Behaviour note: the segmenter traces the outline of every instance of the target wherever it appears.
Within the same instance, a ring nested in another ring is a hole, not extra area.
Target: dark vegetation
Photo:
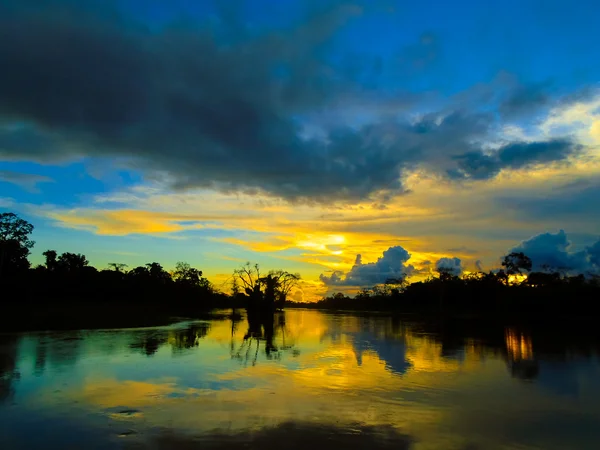
[[[431,277],[425,281],[408,284],[402,279],[389,280],[384,285],[362,290],[352,297],[339,292],[316,303],[287,305],[321,309],[371,311],[394,311],[408,313],[434,313],[449,316],[478,317],[491,315],[500,318],[520,318],[526,320],[544,319],[553,316],[580,318],[598,316],[600,303],[600,277],[596,275],[567,275],[565,268],[555,269],[546,266],[543,272],[533,272],[531,259],[522,253],[512,253],[504,257],[501,270],[487,273],[479,272],[457,277],[450,269],[439,268],[439,277]]]
[[[437,277],[409,284],[403,279],[390,279],[383,285],[363,290],[352,297],[339,292],[316,303],[292,303],[286,300],[300,279],[299,275],[280,270],[262,273],[259,266],[248,263],[233,272],[231,295],[220,292],[203,275],[201,271],[184,262],[177,263],[175,270],[169,273],[159,263],[154,262],[128,270],[124,264],[114,263],[102,271],[92,267],[84,255],[67,252],[60,254],[53,250],[44,251],[45,264],[31,267],[28,257],[34,242],[29,239],[34,227],[13,213],[1,213],[0,218],[0,330],[45,329],[54,328],[73,329],[82,328],[150,326],[167,323],[181,317],[199,318],[213,309],[230,308],[247,310],[249,322],[263,328],[263,323],[272,323],[272,314],[285,306],[327,309],[433,314],[457,317],[518,317],[529,320],[551,317],[593,317],[598,315],[597,303],[600,299],[600,276],[569,275],[567,270],[547,268],[534,273],[531,260],[522,253],[512,253],[504,257],[501,270],[457,276],[452,269],[439,268]]]
[[[166,271],[161,264],[154,262],[128,270],[125,264],[113,263],[103,270],[90,266],[85,255],[67,252],[60,254],[53,250],[44,251],[45,264],[31,267],[28,257],[34,243],[30,238],[34,226],[12,213],[1,213],[0,218],[0,305],[2,309],[0,320],[0,330],[25,329],[123,327],[149,326],[167,323],[180,317],[199,318],[208,311],[219,308],[245,308],[259,319],[263,313],[272,313],[278,308],[282,308],[288,294],[300,276],[280,270],[262,274],[258,265],[248,263],[233,273],[233,295],[225,294],[216,289],[203,275],[201,271],[184,262],[178,262],[173,272]]]
[[[600,315],[600,278],[596,276],[586,277],[582,275],[570,276],[555,272],[532,272],[527,274],[513,273],[508,270],[485,273],[472,273],[461,277],[443,273],[438,277],[432,277],[424,281],[405,285],[391,283],[362,290],[353,297],[340,293],[329,296],[314,304],[301,304],[287,305],[323,309],[369,311],[395,311],[411,313],[440,313],[453,316],[480,316],[492,314],[497,317],[520,317],[526,319],[545,318],[549,316],[589,317]],[[504,260],[516,258],[528,260],[527,256],[520,254],[510,254]]]

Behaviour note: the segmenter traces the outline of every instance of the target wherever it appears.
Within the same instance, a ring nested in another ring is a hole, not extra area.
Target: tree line
[[[389,279],[384,284],[361,290],[353,296],[337,293],[325,297],[315,303],[292,303],[288,297],[300,280],[300,276],[280,269],[264,273],[257,264],[248,263],[234,270],[231,279],[232,293],[219,292],[203,275],[202,271],[184,262],[178,262],[171,273],[156,261],[130,269],[124,264],[112,263],[104,271],[91,267],[85,255],[67,252],[59,254],[54,249],[43,252],[45,263],[31,267],[28,257],[35,243],[30,239],[34,226],[11,212],[0,214],[0,303],[4,308],[34,304],[47,306],[62,303],[84,305],[93,301],[118,305],[123,315],[127,304],[138,307],[133,314],[149,314],[153,309],[163,314],[192,315],[215,308],[246,308],[249,313],[271,313],[286,306],[299,306],[315,308],[447,313],[458,314],[490,314],[515,316],[574,315],[595,315],[600,292],[600,276],[571,275],[559,269],[546,268],[542,271],[532,271],[532,260],[523,253],[514,252],[504,256],[501,270],[457,275],[454,268],[437,267],[437,274],[425,280],[408,284],[406,278]]]
[[[340,292],[325,297],[311,305],[301,305],[313,308],[345,310],[372,310],[429,313],[433,312],[454,315],[492,315],[496,317],[541,318],[548,316],[571,316],[586,317],[597,316],[600,299],[600,275],[570,275],[559,268],[544,267],[544,271],[532,271],[533,264],[530,258],[522,252],[513,252],[503,257],[502,268],[496,271],[468,273],[460,276],[455,274],[452,268],[438,267],[436,276],[430,276],[426,280],[408,284],[405,279],[389,279],[382,285],[360,290],[356,295],[350,296]]]
[[[43,252],[45,263],[32,267],[28,259],[31,250],[35,244],[30,237],[34,229],[33,225],[11,212],[0,214],[0,302],[5,307],[25,303],[43,304],[60,302],[83,303],[96,300],[105,303],[134,304],[147,306],[158,303],[162,310],[175,314],[190,314],[216,308],[245,308],[250,310],[271,311],[284,306],[288,295],[300,279],[299,275],[280,270],[262,273],[258,264],[247,263],[234,271],[231,278],[233,287],[231,294],[222,293],[204,276],[202,271],[185,262],[178,262],[174,270],[169,272],[157,261],[129,269],[127,265],[120,263],[110,263],[108,268],[100,270],[90,265],[84,254],[65,252],[60,254],[52,248]]]

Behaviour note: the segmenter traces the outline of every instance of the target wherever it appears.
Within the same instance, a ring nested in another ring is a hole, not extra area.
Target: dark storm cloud
[[[535,236],[523,242],[518,246],[511,250],[515,252],[522,252],[531,258],[533,271],[553,271],[558,270],[573,274],[584,273],[582,274],[596,273],[600,273],[600,240],[580,251],[573,251],[571,242],[568,238],[564,230],[560,230],[556,233],[543,233]]]
[[[589,259],[591,265],[596,268],[596,270],[600,272],[600,240],[599,240],[594,244],[586,248],[586,251],[588,255]]]
[[[334,109],[346,99],[361,96],[365,88],[327,62],[329,39],[338,28],[361,12],[359,7],[338,2],[320,8],[287,30],[249,31],[231,11],[212,22],[174,25],[155,30],[142,26],[100,2],[35,0],[0,3],[0,157],[6,159],[55,160],[84,156],[122,157],[134,160],[143,170],[163,172],[177,188],[197,187],[264,192],[291,200],[359,200],[370,196],[405,192],[400,177],[410,170],[421,167],[456,178],[486,179],[505,169],[565,159],[577,149],[567,141],[509,144],[491,157],[472,144],[486,139],[494,125],[494,115],[461,110],[428,114],[416,121],[381,121],[358,128],[342,127],[327,130],[326,138],[302,137],[300,119],[320,110]],[[424,36],[425,57],[438,51],[439,43],[430,36]]]
[[[509,118],[520,117],[537,111],[542,107],[550,102],[550,83],[538,83],[540,84],[519,85],[509,91],[499,106],[500,113]]]
[[[592,220],[600,221],[600,209],[597,204],[600,197],[600,183],[596,180],[582,179],[554,189],[550,196],[547,192],[542,195],[526,194],[503,196],[496,199],[498,206],[506,210],[514,211],[526,220],[552,221],[560,217],[561,220],[575,220],[582,223]]]
[[[534,164],[543,164],[563,160],[581,150],[581,146],[569,140],[561,139],[555,139],[545,142],[519,143],[510,144],[503,147],[497,152],[497,156],[502,166],[511,168],[518,169]]]
[[[455,157],[458,167],[448,170],[449,176],[453,178],[489,179],[495,177],[502,169],[520,169],[535,165],[551,163],[555,161],[563,161],[579,152],[583,147],[567,139],[554,139],[545,142],[517,143],[512,143],[504,146],[490,154],[485,154],[481,152],[469,152]]]
[[[0,156],[5,160],[33,159],[37,161],[48,162],[69,158],[76,153],[76,149],[72,148],[72,145],[66,142],[60,145],[58,137],[49,132],[45,132],[34,127],[25,125],[3,127],[0,121]]]
[[[40,183],[45,183],[54,181],[51,178],[44,176],[33,174],[29,174],[11,171],[9,170],[0,170],[0,181],[11,183],[20,186],[24,189],[28,190],[32,192],[37,192],[37,185]]]

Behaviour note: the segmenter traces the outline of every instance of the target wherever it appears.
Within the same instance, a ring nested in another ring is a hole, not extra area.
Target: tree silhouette
[[[264,303],[264,307],[270,310],[275,309],[276,292],[278,285],[278,281],[277,277],[272,274],[268,274],[266,277],[262,277],[259,281],[264,288],[263,299]]]
[[[16,273],[28,269],[30,265],[27,257],[35,243],[34,241],[30,240],[29,235],[33,232],[34,226],[12,212],[0,213],[0,277],[2,277],[6,271],[5,266],[12,273]]]
[[[151,279],[160,283],[164,284],[168,283],[172,281],[172,277],[162,266],[162,265],[156,262],[151,263],[145,264]]]
[[[53,250],[48,250],[43,253],[43,255],[46,260],[46,269],[50,271],[52,271],[56,270],[58,266],[57,257],[57,252]]]
[[[0,241],[0,276],[3,277],[25,272],[31,266],[27,258],[29,251],[28,249],[22,246],[15,240],[11,240],[7,241]]]
[[[34,226],[25,220],[18,217],[15,213],[9,212],[9,213],[0,213],[0,241],[9,241],[13,240],[18,242],[24,248],[30,249],[34,246],[35,242],[29,239],[29,235],[33,232]]]
[[[127,272],[126,279],[137,289],[152,289],[157,293],[156,289],[160,290],[166,288],[174,282],[170,274],[157,262],[153,262],[145,265],[134,268]]]
[[[447,282],[455,278],[456,278],[455,271],[455,269],[453,268],[441,266],[435,269],[438,273],[439,275],[439,279],[443,282]]]
[[[258,264],[253,265],[249,262],[246,262],[244,265],[237,269],[233,273],[233,280],[234,286],[242,287],[245,292],[249,295],[254,291],[257,285],[259,285],[260,275],[260,268]]]
[[[507,277],[505,278],[507,286],[508,284],[510,275],[521,275],[523,271],[529,272],[532,267],[532,263],[531,259],[522,252],[512,252],[504,257],[501,265],[505,268],[504,271]]]
[[[267,277],[263,277],[260,281],[265,286],[265,299],[270,305],[271,294],[273,297],[273,305],[279,308],[283,308],[288,296],[293,288],[297,286],[301,278],[299,273],[293,274],[283,270],[273,270],[268,273]]]
[[[270,341],[276,308],[283,308],[290,293],[298,286],[300,275],[281,270],[272,270],[265,274],[257,264],[247,263],[233,271],[232,296],[215,290],[200,270],[180,261],[171,275],[160,263],[154,262],[125,271],[125,264],[109,263],[110,268],[100,271],[91,266],[84,254],[65,252],[60,255],[54,250],[44,251],[45,264],[31,269],[27,258],[34,243],[29,239],[33,226],[13,213],[2,213],[0,217],[0,254],[3,266],[0,279],[3,306],[15,309],[15,314],[0,314],[0,326],[3,330],[24,328],[37,329],[93,326],[124,326],[161,322],[175,316],[198,317],[193,315],[215,309],[246,307],[250,336],[264,336],[269,353],[275,348]],[[431,278],[408,285],[404,277],[387,279],[385,283],[361,290],[353,297],[340,293],[324,298],[321,302],[301,305],[305,307],[357,310],[395,311],[439,314],[445,316],[457,314],[523,318],[558,317],[570,314],[574,317],[596,314],[596,302],[600,294],[600,275],[588,272],[579,275],[561,274],[556,267],[552,272],[532,272],[532,260],[521,252],[513,252],[503,257],[502,269],[459,276],[458,267],[439,267],[440,278]],[[509,277],[526,273],[528,278],[522,283],[510,283]],[[95,305],[102,305],[102,313],[87,314]],[[148,347],[151,351],[156,346],[149,341]],[[83,310],[71,307],[82,303]]]
[[[200,287],[206,289],[210,289],[210,284],[207,279],[202,277],[202,271],[199,270],[192,267],[188,263],[184,262],[177,262],[175,270],[173,273],[173,280],[177,283],[183,286],[192,287]]]
[[[73,273],[74,272],[80,272],[90,264],[86,257],[82,254],[78,254],[67,252],[65,252],[58,257],[58,266],[61,271]]]
[[[390,289],[392,293],[395,289],[395,291],[399,292],[403,290],[407,285],[408,284],[407,279],[406,277],[393,277],[395,278],[390,278],[386,279],[384,283],[385,287]]]
[[[109,263],[108,266],[114,270],[116,272],[122,273],[124,270],[124,269],[128,267],[128,265],[123,263]]]
[[[257,264],[252,264],[248,262],[234,271],[233,276],[232,288],[238,292],[242,287],[249,300],[248,303],[248,308],[253,309],[261,309],[273,310],[277,307],[282,308],[291,290],[296,287],[300,278],[300,274],[294,274],[281,270],[272,270],[265,276],[261,276],[260,266]]]

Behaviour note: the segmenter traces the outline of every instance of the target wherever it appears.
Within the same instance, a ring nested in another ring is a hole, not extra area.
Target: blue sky
[[[0,84],[0,207],[19,213],[36,225],[32,262],[39,263],[46,248],[84,253],[99,268],[117,260],[133,265],[157,260],[170,267],[178,260],[188,260],[220,283],[245,259],[302,272],[311,289],[326,289],[322,284],[335,270],[345,280],[360,253],[364,265],[376,262],[388,248],[400,246],[412,255],[408,263],[420,274],[439,258],[459,257],[467,271],[482,263],[492,269],[503,253],[540,234],[567,231],[573,252],[593,244],[599,238],[595,194],[600,193],[598,148],[600,144],[600,64],[595,47],[600,38],[597,19],[600,8],[594,1],[445,2],[243,1],[210,2],[118,0],[112,2],[57,0],[1,3],[0,22],[8,37],[0,46],[0,57],[7,62]]]

